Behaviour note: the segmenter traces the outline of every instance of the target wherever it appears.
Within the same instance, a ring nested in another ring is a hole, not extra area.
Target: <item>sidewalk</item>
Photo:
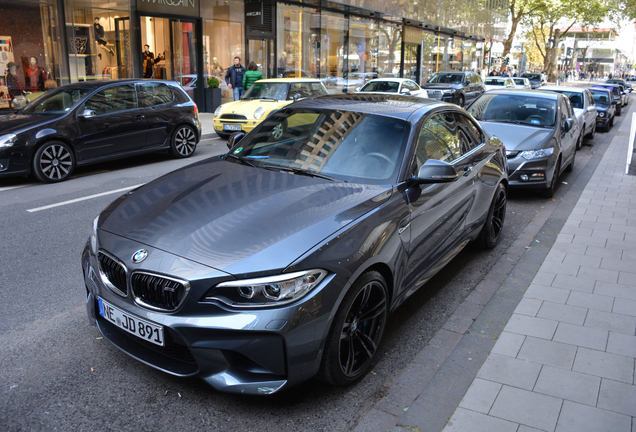
[[[199,112],[199,119],[201,123],[202,128],[202,132],[201,139],[214,138],[218,137],[214,131],[213,122],[213,113],[205,113]]]
[[[632,100],[617,131],[598,135],[576,179],[568,187],[574,193],[562,195],[560,202],[547,203],[492,270],[390,388],[389,392],[361,420],[354,431],[489,432],[573,431],[578,432],[636,432],[636,388],[634,381],[636,349],[636,177],[624,175],[632,114],[636,105]],[[531,244],[522,243],[532,236]]]

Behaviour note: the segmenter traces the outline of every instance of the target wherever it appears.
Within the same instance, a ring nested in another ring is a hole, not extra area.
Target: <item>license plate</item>
[[[138,318],[123,311],[98,297],[99,314],[107,320],[123,330],[149,342],[160,346],[164,346],[164,338],[163,327]]]
[[[241,125],[226,124],[222,126],[224,130],[233,131],[240,131],[242,130]]]

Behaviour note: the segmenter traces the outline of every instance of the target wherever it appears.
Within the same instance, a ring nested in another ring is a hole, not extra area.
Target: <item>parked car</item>
[[[152,152],[169,150],[174,157],[182,158],[191,156],[195,152],[201,133],[201,127],[196,104],[191,100],[178,83],[166,81],[140,80],[110,80],[85,82],[58,87],[47,92],[14,114],[0,116],[0,176],[33,175],[42,182],[57,182],[65,180],[71,175],[75,167]]]
[[[580,87],[558,86],[545,86],[540,89],[543,91],[551,91],[563,94],[568,98],[573,109],[578,122],[581,128],[581,136],[593,139],[595,135],[597,119],[597,110],[593,96],[589,89]],[[577,140],[577,150],[582,148],[583,139]]]
[[[596,88],[605,89],[609,90],[612,94],[612,98],[616,103],[616,115],[620,116],[622,112],[622,108],[625,104],[624,99],[624,90],[622,86],[613,84],[596,84],[591,88]]]
[[[275,112],[247,135],[238,132],[230,137],[228,154],[181,168],[120,197],[97,217],[82,256],[88,316],[107,340],[126,353],[152,367],[180,377],[198,376],[217,390],[245,394],[271,394],[318,375],[322,380],[335,385],[350,385],[370,370],[379,350],[388,315],[472,241],[487,249],[498,244],[504,227],[507,193],[506,161],[501,141],[488,136],[474,119],[457,106],[409,96],[341,94],[298,101]]]
[[[531,89],[532,87],[528,78],[518,77],[514,77],[512,78],[515,84],[515,88],[520,89]]]
[[[508,77],[487,77],[484,81],[486,91],[490,90],[509,89],[515,89],[516,87],[515,83],[512,78]]]
[[[298,99],[328,94],[324,85],[320,80],[307,78],[277,78],[275,79],[266,79],[257,81],[248,89],[240,100],[226,103],[219,106],[214,113],[213,125],[216,133],[219,137],[226,139],[234,132],[239,131],[250,132],[271,113],[289,104]]]
[[[536,89],[544,85],[547,85],[547,81],[545,79],[544,75],[540,73],[525,73],[521,75],[522,78],[526,78],[529,80],[532,89]]]
[[[412,80],[404,78],[381,78],[372,80],[355,90],[361,92],[399,93],[424,98],[428,98],[428,93]]]
[[[574,165],[577,143],[580,138],[580,128],[567,97],[558,93],[538,91],[534,90],[522,91],[493,90],[482,96],[468,110],[480,123],[486,132],[495,135],[501,139],[505,146],[508,163],[510,186],[516,188],[529,188],[543,190],[545,196],[551,198],[556,191],[559,175],[565,170],[571,171]]]
[[[423,89],[427,90],[429,98],[454,103],[462,107],[478,98],[482,94],[486,91],[481,77],[473,72],[454,72],[443,72],[437,73],[430,78],[427,83],[421,86]]]
[[[633,89],[632,85],[626,82],[625,80],[621,79],[609,79],[605,81],[608,84],[616,84],[621,85],[626,89],[628,93],[631,93]]]
[[[606,89],[594,88],[589,89],[592,94],[597,108],[597,116],[596,123],[597,127],[602,128],[606,131],[609,131],[612,126],[613,128],[615,113],[616,115],[616,108],[617,102],[613,100],[611,91]]]

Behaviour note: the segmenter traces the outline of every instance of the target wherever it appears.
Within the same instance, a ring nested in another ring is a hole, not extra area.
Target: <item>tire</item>
[[[68,145],[59,141],[50,141],[41,146],[36,152],[33,159],[33,171],[34,175],[39,181],[49,183],[56,183],[66,180],[73,172],[75,165],[75,160],[74,153]]]
[[[596,128],[594,124],[591,128],[591,130],[588,134],[587,137],[591,140],[593,140],[595,137],[596,132]]]
[[[503,230],[506,212],[507,196],[507,192],[505,187],[501,182],[497,187],[485,222],[481,230],[477,239],[477,243],[481,248],[488,249],[494,248],[500,241]]]
[[[186,158],[192,156],[196,149],[197,145],[197,137],[193,128],[186,125],[182,125],[177,127],[172,136],[171,141],[170,151],[173,157],[178,158]]]
[[[614,125],[614,121],[615,119],[613,115],[611,119],[607,130],[609,131]]]
[[[582,148],[583,142],[583,133],[581,133],[577,141],[576,146],[576,151],[580,150]]]
[[[565,171],[568,172],[572,172],[574,168],[574,165],[577,151],[576,153],[576,150],[573,154],[573,157],[571,163],[566,167]]]
[[[557,188],[559,174],[561,162],[561,158],[559,157],[557,161],[551,183],[549,187],[543,191],[543,195],[547,198],[552,198]]]
[[[620,116],[622,111],[622,106],[617,105],[616,111],[615,115],[618,116]]]
[[[388,289],[384,278],[378,271],[368,271],[360,276],[355,282],[345,297],[337,312],[327,337],[318,376],[322,380],[330,384],[342,386],[353,383],[368,371],[376,354],[384,330],[388,312]]]
[[[219,138],[227,140],[230,136],[230,134],[227,134],[215,131],[215,132],[219,137]]]
[[[458,106],[463,108],[465,104],[465,96],[462,94],[460,94],[458,98],[457,104]]]

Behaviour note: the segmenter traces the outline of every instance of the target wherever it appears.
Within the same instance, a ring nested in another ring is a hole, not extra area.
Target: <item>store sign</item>
[[[420,29],[408,26],[403,26],[403,39],[405,43],[418,44],[418,45],[422,43],[422,30]]]
[[[181,15],[198,17],[200,16],[199,7],[199,0],[137,0],[137,11],[142,12],[161,13],[175,15]]]
[[[245,25],[258,26],[263,25],[263,2],[258,2],[256,3],[245,3]]]

